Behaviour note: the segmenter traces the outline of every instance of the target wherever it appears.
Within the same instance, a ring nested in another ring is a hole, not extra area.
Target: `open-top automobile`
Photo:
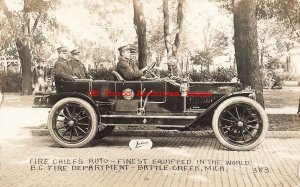
[[[266,135],[268,128],[268,119],[263,107],[256,100],[256,90],[242,90],[240,83],[222,82],[193,82],[188,79],[173,77],[160,78],[155,75],[152,70],[155,65],[154,63],[150,65],[147,71],[153,77],[151,80],[137,81],[125,81],[117,72],[113,72],[115,81],[101,80],[79,79],[72,81],[63,81],[58,91],[36,94],[34,100],[35,107],[52,107],[48,119],[48,128],[51,136],[57,143],[64,147],[72,147],[72,148],[85,146],[95,138],[102,138],[109,135],[116,126],[154,126],[161,129],[168,130],[176,130],[183,131],[194,130],[207,125],[211,126],[216,137],[222,145],[232,150],[250,150],[255,148],[262,143]]]

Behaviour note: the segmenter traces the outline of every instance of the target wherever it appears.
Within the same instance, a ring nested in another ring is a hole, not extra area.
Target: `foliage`
[[[112,68],[108,69],[102,68],[104,69],[91,69],[89,73],[95,80],[114,80],[113,77],[112,71],[115,69]]]
[[[104,62],[109,63],[113,63],[114,61],[114,51],[109,49],[110,48],[102,47],[95,47],[91,48],[88,46],[81,46],[81,50],[84,51],[87,56],[86,57],[90,57],[94,63],[95,70],[96,69],[101,66],[99,65]],[[83,58],[85,59],[87,58]]]
[[[29,43],[32,50],[32,57],[37,58],[39,54],[43,49],[45,43],[52,42],[45,34],[49,30],[53,30],[58,27],[55,17],[51,14],[51,10],[55,9],[59,4],[59,0],[46,1],[36,0],[24,0],[24,6],[19,10],[15,10],[8,6],[4,0],[0,0],[0,6],[2,6],[0,9],[0,24],[1,28],[5,28],[0,31],[1,41],[5,41],[0,45],[0,50],[6,54],[4,55],[11,54],[8,56],[18,57],[15,42],[16,38],[21,41],[25,41]],[[21,25],[25,25],[26,29]]]
[[[232,77],[233,78],[236,73],[235,74],[235,69],[233,68],[226,68],[220,67],[222,68],[218,68],[212,72],[212,80],[213,80],[217,82],[227,82],[231,81]]]
[[[288,73],[284,73],[280,76],[282,77],[281,80],[286,81],[292,81],[299,80],[299,75],[298,77],[294,75],[292,75]]]
[[[271,71],[275,70],[276,69],[276,65],[280,63],[281,63],[279,59],[277,58],[272,58],[268,60],[265,64],[265,66],[266,70]]]
[[[203,70],[203,66],[204,67],[209,70],[209,66],[212,62],[212,54],[208,51],[200,50],[202,51],[197,50],[194,55],[192,55],[190,60],[194,63],[193,64],[199,65],[201,66],[201,70]]]
[[[26,24],[24,16],[24,10],[10,11],[13,19],[10,24],[1,4],[5,0],[0,0],[0,56],[19,58],[14,37],[28,36],[33,59],[42,56],[49,61],[54,61],[57,47],[64,45],[71,50],[77,47],[81,52],[81,57],[83,61],[95,62],[95,69],[102,64],[117,61],[119,46],[128,44],[137,43],[137,39],[133,20],[134,10],[131,0],[103,0],[99,1],[89,0],[67,1],[63,0],[26,0],[29,10],[28,19],[30,24]],[[177,55],[178,59],[190,59],[191,55],[193,63],[203,65],[202,72],[198,74],[197,70],[190,71],[196,81],[220,80],[219,76],[226,80],[231,80],[223,74],[223,70],[219,69],[220,75],[212,76],[219,73],[215,71],[210,73],[206,70],[217,56],[226,56],[232,64],[234,58],[233,37],[233,0],[212,0],[190,1],[184,1],[182,28],[179,47]],[[272,62],[274,68],[279,61],[272,61],[276,59],[285,60],[287,56],[291,56],[300,43],[299,30],[300,32],[299,0],[257,0],[258,37],[260,61],[266,68]],[[164,36],[163,1],[157,1],[143,0],[144,16],[147,27],[147,40],[149,56],[154,57],[163,67],[166,60]],[[169,28],[169,42],[173,45],[178,29],[178,0],[168,0]],[[23,33],[22,26],[29,26],[30,33]],[[108,75],[102,75],[100,71],[96,76],[100,78],[112,76]],[[161,76],[167,76],[167,71],[160,70]],[[34,27],[36,20],[38,24]]]
[[[190,77],[191,77],[193,81],[198,82],[217,81],[215,82],[229,82],[233,77],[234,73],[234,69],[218,68],[217,69],[211,72],[205,70],[201,72],[197,72],[196,70],[192,70],[190,73]],[[22,75],[19,73],[12,72],[8,72],[7,74],[2,73],[1,75],[0,73],[0,87],[2,87],[5,93],[6,92],[21,92],[21,87]],[[95,80],[114,80],[112,74],[113,68],[107,69],[103,68],[105,69],[91,69],[89,73],[89,74],[93,76]],[[157,75],[161,77],[166,77],[168,76],[168,72],[167,70],[163,70],[155,69],[154,72]]]
[[[230,82],[231,80],[234,76],[235,72],[234,68],[218,68],[215,70],[210,72],[207,70],[205,70],[201,72],[194,70],[194,69],[189,72],[189,74],[192,80],[196,82],[207,82],[211,81],[220,82]],[[113,68],[108,69],[102,68],[104,69],[91,69],[89,73],[89,74],[93,76],[95,80],[113,80],[113,76],[112,74]],[[155,69],[154,68],[153,73],[162,78],[166,77],[169,75],[169,71],[161,69]]]
[[[3,73],[0,73],[0,87],[2,87],[3,91],[6,92],[21,92],[21,89],[22,77],[21,73],[9,72],[6,75],[3,71]]]
[[[196,70],[192,70],[190,73],[190,76],[193,81],[206,82],[212,82],[210,81],[217,82],[230,82],[231,80],[234,76],[235,72],[234,68],[225,68],[221,67],[223,68],[218,68],[212,71],[211,72],[206,69],[206,70],[198,72]]]
[[[261,19],[269,19],[273,18],[277,19],[278,22],[280,22],[284,23],[286,29],[287,28],[293,31],[296,36],[300,38],[300,24],[299,26],[300,18],[299,12],[300,8],[300,4],[299,0],[289,0],[285,1],[279,0],[259,0],[257,1],[258,5],[258,18]]]
[[[117,1],[105,0],[101,1],[87,0],[83,0],[85,8],[89,11],[88,17],[93,19],[94,21],[92,24],[97,27],[91,27],[91,29],[94,29],[96,35],[89,35],[88,40],[94,41],[96,45],[103,46],[116,49],[122,45],[134,42],[136,38],[136,34],[133,22],[133,7],[131,1]],[[95,36],[98,36],[97,41],[95,41]]]
[[[275,72],[273,72],[273,78],[275,81],[276,82],[282,82],[284,79],[284,74],[280,74]]]
[[[168,70],[158,69],[154,69],[152,70],[154,74],[160,77],[167,77],[169,75],[169,71]]]
[[[44,37],[41,28],[45,28],[44,25],[52,25],[54,19],[49,17],[48,11],[53,8],[57,2],[56,0],[51,1],[29,0],[23,0],[18,9],[17,10],[15,5],[11,5],[12,2],[0,0],[0,15],[2,12],[7,20],[5,23],[6,30],[4,30],[4,35],[5,37],[5,31],[8,33],[6,38],[3,40],[14,41],[15,45],[11,45],[8,43],[9,46],[15,48],[21,63],[22,75],[22,94],[28,95],[31,94],[32,85],[31,84],[32,72],[31,74],[32,64],[33,58],[37,58],[37,48],[45,43],[46,37]],[[0,46],[1,47],[7,48],[7,46],[3,45],[5,46]],[[2,37],[3,36],[3,32],[1,32]],[[5,48],[3,52],[7,51]],[[2,50],[0,48],[0,53]]]
[[[211,81],[211,74],[208,69],[206,69],[202,71],[199,72],[193,69],[190,73],[190,77],[193,81],[198,82],[202,82]]]

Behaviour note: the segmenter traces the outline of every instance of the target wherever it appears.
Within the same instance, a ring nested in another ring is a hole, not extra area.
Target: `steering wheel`
[[[148,73],[152,72],[152,70],[155,66],[156,65],[156,61],[155,61],[151,63],[148,67],[146,71],[145,75],[150,74]]]

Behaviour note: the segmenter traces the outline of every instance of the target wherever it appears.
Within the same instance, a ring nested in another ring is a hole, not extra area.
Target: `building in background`
[[[16,72],[21,72],[21,64],[19,59],[15,59],[6,57],[4,56],[0,56],[0,72],[5,72],[3,73],[12,72],[18,73]]]

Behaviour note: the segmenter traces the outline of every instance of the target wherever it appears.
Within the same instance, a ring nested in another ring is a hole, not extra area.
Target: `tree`
[[[126,19],[132,15],[132,1],[123,1],[117,0],[113,1],[109,0],[96,1],[92,0],[84,0],[84,7],[88,10],[90,14],[91,20],[95,20],[93,24],[97,26],[97,30],[96,30],[99,34],[99,36],[95,38],[89,37],[94,42],[93,47],[105,47],[109,49],[114,51],[114,63],[117,64],[118,60],[119,51],[117,49],[121,46],[134,43],[136,40],[136,32],[132,19]],[[77,38],[81,38],[79,35]],[[97,36],[97,34],[94,35]]]
[[[47,20],[47,11],[50,7],[56,3],[56,1],[52,1],[51,4],[47,1],[33,0],[24,0],[23,10],[18,12],[13,12],[9,10],[4,0],[0,0],[0,10],[2,10],[8,20],[10,28],[11,28],[13,37],[21,63],[22,77],[22,94],[26,95],[30,95],[32,92],[32,87],[31,80],[32,74],[31,70],[32,62],[32,46],[36,33],[37,27],[41,20]],[[53,21],[49,19],[48,21]]]
[[[138,37],[138,41],[139,57],[138,56],[139,63],[139,67],[140,69],[144,68],[147,64],[147,47],[146,32],[147,32],[146,28],[146,24],[143,11],[143,5],[140,0],[133,0],[134,14],[134,23],[136,31]]]
[[[206,26],[203,29],[203,39],[202,37],[203,49],[198,54],[204,58],[204,64],[208,70],[208,72],[213,61],[213,57],[216,56],[221,55],[224,50],[226,45],[226,38],[222,32],[218,32],[215,28],[213,29],[212,30],[211,25],[209,21],[208,21]]]
[[[257,30],[256,9],[256,5],[255,0],[235,0],[234,9],[234,38],[235,54],[237,66],[238,76],[242,83],[244,87],[249,86],[260,92],[257,96],[258,102],[264,107],[263,94],[262,96],[263,89],[262,72],[259,63],[258,51]]]
[[[288,0],[284,1],[278,0],[260,0],[256,3],[258,3],[258,18],[262,20],[263,19],[269,21],[276,20],[276,27],[275,33],[269,38],[276,38],[278,51],[277,50],[278,56],[285,57],[286,59],[286,71],[290,71],[291,57],[293,55],[292,50],[294,48],[300,43],[300,17],[299,13],[300,9],[300,0]],[[269,33],[270,28],[267,28]],[[272,25],[271,28],[275,26]]]
[[[169,23],[170,25],[169,16],[169,1],[167,0],[163,0],[163,6],[164,26],[164,36],[165,46],[169,57],[170,56],[177,56],[177,52],[180,46],[182,31],[183,27],[184,13],[183,15],[185,0],[178,0],[177,15],[177,27],[175,33],[175,39],[173,44],[171,41],[171,37],[172,39],[169,29]]]
[[[280,0],[258,0],[257,5],[258,3],[258,14],[259,18],[265,18],[269,19],[272,18],[276,18],[279,22],[283,21],[285,25],[289,30],[290,28],[299,39],[300,37],[300,17],[299,12],[300,8],[300,4],[299,0],[288,0],[284,1]]]
[[[195,55],[191,56],[191,61],[196,65],[200,65],[200,69],[201,73],[203,71],[203,67],[205,67],[209,72],[209,66],[212,62],[212,57],[210,53],[207,52],[209,51],[201,50],[202,51],[197,50]]]

